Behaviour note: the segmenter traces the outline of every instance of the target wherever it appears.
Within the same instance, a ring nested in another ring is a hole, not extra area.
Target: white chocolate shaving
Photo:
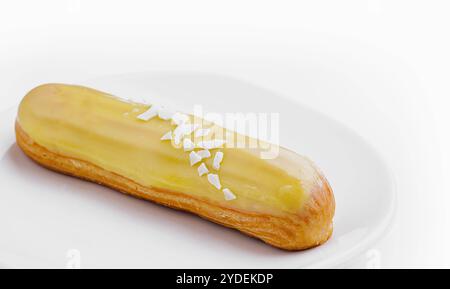
[[[200,177],[204,175],[209,173],[209,171],[205,164],[203,162],[198,168],[198,172]]]
[[[202,159],[196,152],[192,151],[189,156],[190,158],[190,162],[191,166],[193,166],[198,163],[201,162]]]
[[[159,107],[155,105],[152,105],[148,110],[141,114],[136,117],[141,120],[147,121],[153,118],[158,115]]]
[[[199,126],[200,125],[192,124],[181,124],[175,129],[174,134],[177,135],[184,137],[183,136],[192,134]]]
[[[185,123],[189,121],[189,116],[181,113],[176,112],[172,117],[172,122],[177,125],[180,125]]]
[[[196,131],[195,136],[196,137],[203,137],[209,135],[209,134],[211,130],[212,129],[200,129]]]
[[[179,145],[184,136],[187,135],[191,134],[194,129],[195,131],[195,127],[193,125],[189,124],[181,124],[174,130],[174,134],[175,144],[178,145]]]
[[[185,130],[185,134],[188,135],[192,134],[195,131],[199,128],[199,125],[198,124],[195,124],[191,125],[187,125]]]
[[[227,188],[226,187],[223,191],[225,200],[228,201],[234,200],[236,199],[236,195],[230,190]]]
[[[197,146],[200,148],[211,150],[213,149],[222,148],[223,146],[226,142],[225,140],[212,140],[210,141],[203,141],[199,142]]]
[[[172,131],[167,132],[164,136],[161,137],[162,142],[163,141],[167,140],[171,140],[173,139],[172,135],[173,135]]]
[[[163,107],[159,109],[158,113],[158,117],[161,119],[166,120],[170,120],[173,116],[175,113],[169,109]]]
[[[216,174],[208,174],[208,176],[207,177],[209,182],[215,187],[219,190],[220,190],[222,186],[220,182],[219,176]]]
[[[180,145],[181,141],[183,136],[174,134],[173,139],[174,139],[174,143],[176,146]]]
[[[213,167],[215,170],[219,170],[222,162],[223,160],[224,155],[223,152],[217,152],[215,155],[213,162]]]
[[[190,151],[194,150],[195,146],[195,144],[189,139],[184,139],[183,144],[184,151]]]
[[[211,157],[211,154],[209,150],[202,150],[197,152],[202,158],[203,159]]]
[[[182,139],[183,139],[184,135],[179,132],[181,131],[177,131],[175,130],[173,134],[174,143],[177,145],[179,145],[180,144]]]

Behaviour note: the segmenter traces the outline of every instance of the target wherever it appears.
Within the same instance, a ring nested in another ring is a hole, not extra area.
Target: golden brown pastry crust
[[[223,207],[189,195],[157,188],[145,187],[123,176],[105,170],[95,165],[85,161],[71,158],[54,153],[39,145],[25,133],[17,121],[15,126],[17,143],[24,153],[39,164],[52,170],[107,186],[114,189],[127,194],[173,208],[190,212],[210,221],[238,230],[248,235],[259,239],[273,246],[286,250],[295,251],[302,250],[318,246],[326,242],[332,234],[333,228],[332,220],[334,215],[335,203],[332,191],[326,179],[321,175],[323,185],[314,189],[300,214],[293,214],[282,216],[275,216],[242,211]]]

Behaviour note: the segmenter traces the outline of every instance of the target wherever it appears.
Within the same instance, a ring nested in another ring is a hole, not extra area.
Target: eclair
[[[172,208],[189,212],[213,222],[236,230],[278,248],[293,251],[308,249],[325,243],[332,235],[335,201],[331,187],[322,173],[309,159],[276,145],[276,156],[269,158],[262,157],[266,149],[245,145],[249,143],[268,143],[226,129],[193,115],[171,110],[157,104],[143,104],[119,98],[87,87],[59,84],[45,84],[31,90],[21,101],[15,126],[17,144],[27,156],[41,165],[52,170],[103,185],[124,193]]]

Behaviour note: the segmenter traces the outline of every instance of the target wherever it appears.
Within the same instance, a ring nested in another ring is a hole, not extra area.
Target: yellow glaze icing
[[[224,156],[220,171],[216,172],[211,166],[216,150],[211,150],[212,157],[204,162],[212,173],[217,173],[220,177],[223,188],[228,188],[238,197],[232,201],[226,201],[222,192],[209,183],[206,176],[199,177],[197,168],[200,164],[190,167],[189,152],[174,147],[170,141],[160,141],[163,135],[176,127],[169,121],[165,121],[156,117],[148,121],[138,120],[137,116],[148,109],[147,105],[125,101],[105,93],[84,87],[58,84],[47,84],[35,88],[24,98],[19,108],[18,121],[24,131],[37,143],[49,150],[58,154],[90,162],[106,170],[119,174],[145,186],[161,188],[191,195],[232,208],[249,211],[278,214],[299,212],[307,197],[311,194],[310,189],[318,178],[315,168],[307,159],[280,147],[278,158],[271,160],[264,160],[259,157],[259,149],[223,148]],[[213,126],[214,131],[219,127]]]

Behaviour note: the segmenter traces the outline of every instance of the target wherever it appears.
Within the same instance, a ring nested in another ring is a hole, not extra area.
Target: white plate
[[[281,144],[311,158],[322,168],[334,189],[337,205],[334,234],[331,240],[321,247],[303,252],[283,252],[234,231],[211,223],[189,214],[173,210],[129,197],[103,187],[49,171],[33,163],[22,153],[15,143],[13,128],[16,107],[0,114],[0,180],[2,189],[0,195],[0,265],[7,267],[52,267],[63,268],[75,261],[72,249],[80,253],[80,267],[211,268],[286,268],[338,266],[366,250],[387,231],[395,206],[394,186],[388,169],[377,153],[355,133],[328,117],[287,100],[275,93],[244,82],[223,76],[191,73],[142,73],[130,75],[108,76],[82,83],[120,96],[161,98],[165,102],[171,102],[183,108],[192,108],[192,104],[202,104],[208,111],[227,112],[279,112],[281,116]]]

